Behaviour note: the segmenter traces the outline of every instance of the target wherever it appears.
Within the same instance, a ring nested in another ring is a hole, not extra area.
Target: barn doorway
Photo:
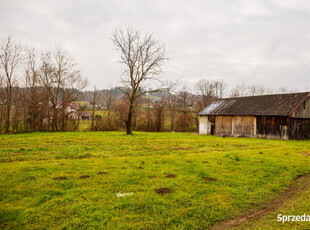
[[[215,127],[214,123],[211,123],[211,135],[214,135]]]
[[[215,131],[215,116],[208,116],[208,120],[210,123],[211,128],[210,133],[212,135],[214,135]]]

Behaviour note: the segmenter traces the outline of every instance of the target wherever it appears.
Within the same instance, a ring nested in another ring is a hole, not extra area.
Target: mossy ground
[[[184,133],[147,133],[137,132],[129,137],[122,132],[67,132],[65,133],[37,133],[0,136],[0,228],[33,229],[53,228],[58,229],[72,228],[135,229],[198,229],[207,228],[218,221],[231,217],[257,204],[273,199],[289,186],[296,177],[310,172],[310,141],[287,141],[241,138],[225,138]],[[174,193],[160,195],[154,191],[159,188],[170,188]],[[124,197],[118,197],[116,193],[134,193]],[[218,179],[216,180],[204,180],[205,176]],[[167,178],[167,174],[173,174],[177,177]],[[67,177],[62,180],[55,180],[56,177]],[[91,177],[81,179],[84,174]]]

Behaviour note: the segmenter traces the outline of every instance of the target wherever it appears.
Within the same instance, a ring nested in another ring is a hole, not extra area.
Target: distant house
[[[85,112],[81,112],[80,117],[81,120],[91,120],[92,118],[91,112],[89,112],[83,111]]]
[[[80,110],[80,104],[76,103],[69,103],[66,108],[65,111],[65,112],[69,119],[75,120],[79,119],[78,110],[79,108]]]
[[[280,139],[310,139],[310,91],[304,93],[282,94],[272,95],[256,96],[233,98],[220,99],[213,102],[199,113],[199,134],[208,134],[220,136],[249,137]]]
[[[68,114],[68,118],[71,120],[78,120],[79,117],[77,113],[75,112],[70,112],[72,113]]]
[[[69,106],[73,109],[78,110],[80,109],[80,104],[78,103],[69,103],[68,106]]]
[[[65,108],[65,115],[69,118],[67,119],[74,120],[78,120],[79,118],[79,114],[78,110],[80,110],[80,104],[78,103],[68,103],[66,107]],[[56,105],[58,109],[61,109],[62,107],[62,103],[57,103],[57,105]]]

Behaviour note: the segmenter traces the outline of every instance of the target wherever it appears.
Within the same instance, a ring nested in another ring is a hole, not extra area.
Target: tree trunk
[[[8,86],[7,95],[7,105],[6,116],[5,129],[5,133],[8,133],[9,132],[10,124],[10,114],[11,110],[12,94],[12,89],[11,85]]]
[[[132,126],[131,128],[132,123],[133,107],[133,102],[130,102],[130,103],[127,119],[125,125],[126,123],[126,131],[128,135],[131,135],[132,133]]]
[[[57,116],[58,115],[56,109],[54,105],[53,117],[52,120],[52,131],[58,131],[58,126],[57,125],[58,121]]]
[[[64,131],[65,131],[65,123],[66,111],[65,111],[67,106],[67,102],[65,98],[63,96],[62,102],[63,100],[63,104],[61,110],[62,114],[60,115],[62,116],[61,119],[61,130]]]
[[[94,127],[95,113],[95,103],[93,103],[92,112],[92,118],[91,127],[91,131],[94,131]]]
[[[62,115],[61,126],[61,130],[64,131],[65,131],[65,114],[63,110]]]
[[[108,123],[110,126],[110,106],[107,106],[108,117],[107,118]]]
[[[51,131],[51,121],[50,123],[51,120],[50,111],[48,107],[48,131]]]

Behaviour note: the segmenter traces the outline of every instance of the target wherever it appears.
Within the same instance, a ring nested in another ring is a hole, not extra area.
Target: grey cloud
[[[166,44],[167,54],[171,58],[164,66],[164,77],[179,78],[190,85],[201,78],[222,79],[232,86],[238,83],[253,84],[261,84],[271,88],[276,88],[284,86],[303,90],[310,85],[310,26],[310,1],[266,0],[255,0],[251,1],[239,0],[233,1],[229,0],[165,1],[157,0],[147,1],[95,0],[91,1],[73,0],[66,1],[2,0],[0,4],[0,27],[2,35],[13,34],[16,39],[24,43],[43,49],[51,49],[59,44],[68,50],[75,59],[82,70],[83,74],[99,87],[105,87],[118,84],[122,73],[118,60],[118,53],[114,50],[110,40],[110,34],[118,26],[129,25],[145,33],[153,33],[155,37]]]

